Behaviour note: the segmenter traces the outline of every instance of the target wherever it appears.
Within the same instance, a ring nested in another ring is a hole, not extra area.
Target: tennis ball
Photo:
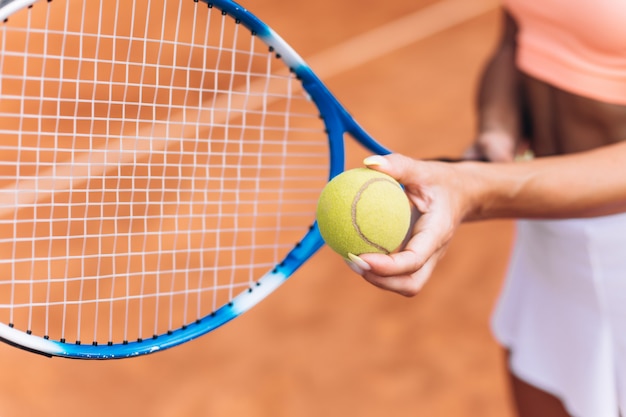
[[[379,253],[390,254],[402,244],[408,233],[411,221],[411,205],[400,184],[390,176],[367,168],[357,168],[343,172],[331,180],[322,191],[318,202],[316,215],[320,233],[329,247],[346,259],[349,253],[356,255],[367,253]]]

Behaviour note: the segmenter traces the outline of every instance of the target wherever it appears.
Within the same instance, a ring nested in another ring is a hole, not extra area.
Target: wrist
[[[487,211],[486,209],[490,204],[486,201],[492,198],[491,182],[489,176],[485,171],[489,163],[473,161],[467,161],[457,164],[458,173],[460,178],[463,178],[463,182],[458,192],[460,193],[461,205],[463,207],[462,222],[484,220]]]
[[[475,221],[506,217],[511,215],[510,208],[515,205],[519,195],[524,186],[525,177],[514,172],[517,164],[509,163],[489,163],[468,161],[460,164],[459,168],[463,171],[461,175],[466,179],[463,191],[466,209],[464,221]]]

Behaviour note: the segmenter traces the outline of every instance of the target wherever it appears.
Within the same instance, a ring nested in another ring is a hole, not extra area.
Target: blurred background
[[[45,358],[0,344],[0,417],[53,415],[76,416],[232,416],[261,417],[358,416],[362,417],[451,416],[512,417],[502,352],[489,333],[489,318],[506,267],[513,225],[507,220],[463,225],[429,283],[417,297],[408,299],[373,288],[351,272],[339,257],[325,247],[272,296],[234,322],[206,336],[175,349],[131,360],[92,362]],[[334,93],[368,131],[393,150],[415,157],[459,156],[472,140],[474,128],[474,97],[480,72],[499,35],[498,3],[490,0],[456,0],[457,4],[476,5],[480,12],[449,16],[442,12],[432,13],[434,3],[455,4],[453,0],[391,0],[376,3],[365,0],[241,0],[242,4],[267,22],[310,62]],[[435,26],[432,34],[406,42],[392,37],[369,45],[352,43],[357,58],[372,47],[379,55],[358,65],[341,66],[329,51],[382,26],[391,27],[409,15]],[[347,166],[359,166],[364,153],[350,143]]]

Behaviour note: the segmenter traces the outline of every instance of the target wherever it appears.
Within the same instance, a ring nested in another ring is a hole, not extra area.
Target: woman
[[[505,2],[503,37],[482,78],[478,103],[479,133],[467,156],[474,159],[487,159],[493,163],[467,161],[456,164],[416,161],[400,155],[366,157],[365,165],[390,174],[404,184],[411,200],[423,214],[413,229],[413,237],[403,251],[389,256],[372,254],[351,257],[350,266],[372,284],[408,296],[416,294],[427,280],[460,222],[497,218],[518,218],[516,244],[505,286],[494,315],[493,326],[496,337],[508,349],[513,391],[520,416],[616,417],[626,412],[626,2],[615,0],[570,2],[559,0],[509,0]],[[527,144],[537,158],[514,163],[515,154]]]

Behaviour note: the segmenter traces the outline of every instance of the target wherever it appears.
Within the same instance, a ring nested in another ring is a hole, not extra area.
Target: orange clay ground
[[[48,359],[0,344],[0,417],[78,416],[101,417],[145,416],[150,417],[415,417],[512,417],[502,353],[489,332],[489,316],[502,281],[511,241],[512,222],[494,221],[463,225],[430,282],[418,296],[409,300],[374,288],[352,273],[338,256],[325,248],[274,294],[250,312],[215,332],[178,348],[145,357],[121,361],[93,362]],[[490,10],[436,34],[326,79],[328,86],[372,134],[395,151],[415,157],[459,155],[471,141],[474,128],[473,100],[480,71],[498,37],[499,15],[495,2]],[[258,14],[306,57],[322,54],[331,47],[436,2],[429,0],[393,0],[373,3],[361,0],[248,0],[243,4]],[[357,167],[365,154],[351,146],[348,166]]]

